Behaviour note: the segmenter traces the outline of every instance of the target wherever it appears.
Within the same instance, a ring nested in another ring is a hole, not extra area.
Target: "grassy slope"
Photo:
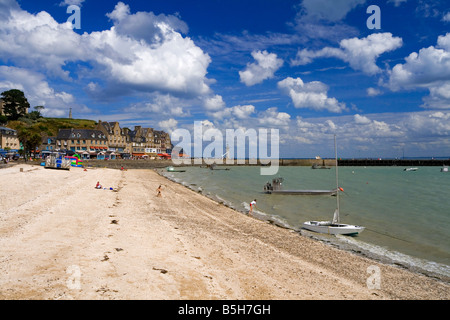
[[[26,119],[23,121],[11,121],[8,123],[8,127],[17,130],[22,127],[28,127],[32,131],[38,133],[42,136],[57,136],[59,129],[68,129],[72,128],[77,129],[94,129],[97,123],[92,120],[77,119],[61,118],[40,118],[39,120],[33,121]]]

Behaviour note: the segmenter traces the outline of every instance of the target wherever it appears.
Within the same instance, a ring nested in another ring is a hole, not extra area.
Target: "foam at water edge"
[[[440,277],[441,276],[450,277],[450,267],[446,265],[422,259],[414,257],[378,246],[360,241],[352,237],[338,235],[337,237],[340,241],[352,246],[360,249],[370,257],[392,264],[396,265],[419,272],[422,272],[428,275]]]

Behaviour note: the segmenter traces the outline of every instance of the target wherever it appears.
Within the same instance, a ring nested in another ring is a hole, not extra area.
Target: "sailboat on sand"
[[[340,204],[339,195],[340,191],[344,191],[339,187],[337,151],[336,142],[336,135],[334,136],[335,150],[335,156],[336,162],[335,166],[336,170],[336,178],[337,192],[336,196],[337,202],[337,207],[334,213],[332,221],[308,221],[303,223],[302,227],[307,230],[319,233],[331,234],[336,235],[340,234],[343,235],[356,235],[364,231],[365,227],[354,225],[345,224],[341,224],[339,215],[340,213]]]

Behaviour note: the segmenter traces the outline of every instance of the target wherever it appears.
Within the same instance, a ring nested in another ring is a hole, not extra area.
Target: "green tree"
[[[28,117],[32,120],[37,120],[41,118],[42,118],[41,110],[45,109],[45,107],[41,106],[36,106],[34,107],[35,111],[30,112],[28,115]]]
[[[4,102],[4,109],[3,111],[8,120],[17,120],[20,116],[25,116],[30,105],[23,92],[17,89],[12,89],[12,90],[1,92],[1,98]]]
[[[0,125],[5,124],[7,123],[8,119],[6,116],[2,115],[0,115]]]
[[[41,135],[30,128],[23,127],[19,127],[21,128],[18,128],[18,136],[19,140],[22,144],[24,149],[24,156],[26,162],[28,158],[31,154],[31,151],[35,151],[37,147],[41,144]]]

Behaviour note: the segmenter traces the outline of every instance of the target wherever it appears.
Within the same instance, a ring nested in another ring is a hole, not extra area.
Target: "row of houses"
[[[144,128],[141,126],[135,126],[133,131],[127,128],[121,128],[119,122],[104,122],[100,120],[95,129],[61,129],[56,137],[44,137],[40,149],[42,153],[64,150],[69,150],[78,154],[84,159],[113,159],[118,157],[127,158],[153,158],[160,157],[169,158],[171,153],[172,145],[170,135],[163,131],[154,130],[153,128]]]
[[[112,159],[120,157],[123,158],[169,158],[171,153],[172,146],[170,135],[165,132],[139,126],[135,126],[133,131],[127,128],[121,128],[119,122],[107,122],[99,121],[95,129],[63,129],[59,130],[58,135],[53,137],[49,136],[43,136],[41,144],[37,151],[42,154],[50,153],[55,151],[68,150],[78,154],[84,159]],[[19,140],[17,131],[6,127],[0,127],[0,149],[11,150],[20,150],[22,147]]]

